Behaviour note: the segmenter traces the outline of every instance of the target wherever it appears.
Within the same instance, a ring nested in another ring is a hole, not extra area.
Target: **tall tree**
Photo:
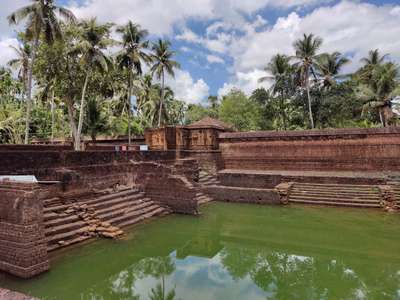
[[[382,126],[386,127],[393,116],[393,113],[391,107],[393,98],[399,95],[398,87],[400,82],[399,78],[400,74],[398,66],[390,62],[384,64],[375,66],[372,73],[370,84],[361,86],[359,92],[359,97],[367,103],[363,106],[364,111],[370,109],[374,109],[378,110],[379,115]]]
[[[284,130],[288,129],[287,128],[286,103],[285,103],[288,96],[292,81],[293,75],[293,69],[290,63],[290,59],[287,55],[276,54],[264,69],[268,73],[270,74],[259,79],[260,82],[268,80],[272,80],[274,82],[271,89],[273,95],[278,95],[279,99],[279,112],[281,116],[282,125]]]
[[[179,63],[171,59],[176,52],[170,50],[171,43],[168,41],[164,41],[159,39],[157,43],[154,43],[152,49],[154,53],[151,56],[154,62],[153,66],[151,68],[152,73],[156,75],[157,79],[161,80],[161,95],[159,111],[158,126],[160,126],[161,122],[163,107],[164,98],[165,80],[165,72],[173,77],[175,77],[174,68],[180,68]]]
[[[383,63],[387,57],[388,56],[387,54],[381,55],[379,49],[373,49],[375,50],[371,50],[368,52],[368,56],[361,59],[361,62],[365,65],[378,65]]]
[[[357,72],[362,82],[366,84],[371,84],[373,73],[375,67],[383,64],[385,61],[388,55],[387,54],[381,55],[379,49],[373,49],[375,50],[370,50],[367,57],[362,58],[360,61],[363,65],[363,67]]]
[[[8,16],[9,23],[13,25],[19,24],[22,20],[27,19],[26,30],[26,38],[33,43],[31,54],[30,64],[27,75],[27,100],[25,136],[24,141],[27,145],[29,141],[29,134],[30,118],[32,106],[32,83],[33,67],[35,60],[41,34],[44,34],[44,38],[46,42],[51,44],[56,39],[61,39],[61,32],[58,17],[58,15],[69,21],[75,21],[75,18],[72,12],[62,7],[55,5],[53,0],[31,0],[33,3],[27,6],[21,8]]]
[[[82,90],[79,116],[78,127],[75,139],[75,150],[81,150],[81,135],[85,109],[85,98],[88,85],[91,76],[94,71],[98,70],[101,72],[107,72],[111,65],[110,58],[102,51],[112,44],[112,40],[109,37],[112,24],[98,24],[95,18],[91,19],[82,22],[80,28],[80,39],[72,51],[72,52],[81,54],[81,63],[86,69],[86,74]]]
[[[329,88],[335,85],[337,80],[345,78],[349,75],[341,74],[340,73],[344,65],[348,64],[351,61],[345,57],[344,58],[340,52],[333,52],[335,53],[321,55],[319,59],[318,68],[317,72],[319,76],[323,78],[322,83],[325,88]]]
[[[121,26],[117,28],[117,32],[122,35],[122,42],[123,50],[118,54],[117,59],[119,67],[127,71],[127,103],[126,103],[128,111],[128,143],[131,144],[131,118],[132,110],[131,106],[132,84],[133,72],[138,75],[142,75],[142,62],[150,63],[151,57],[145,52],[148,47],[148,41],[144,40],[148,33],[146,30],[141,29],[140,25],[132,23],[130,20],[125,26]]]
[[[311,75],[316,76],[315,69],[319,55],[317,54],[323,42],[321,38],[317,37],[312,34],[304,34],[302,39],[297,40],[293,45],[295,50],[295,58],[299,61],[295,64],[298,68],[302,85],[306,88],[308,104],[309,115],[311,128],[315,128],[312,110],[312,103],[310,93],[310,79]]]
[[[16,47],[11,46],[14,50],[17,57],[9,61],[8,64],[13,69],[17,70],[18,74],[18,78],[21,82],[23,86],[24,94],[26,93],[27,85],[28,72],[30,63],[30,59],[31,53],[29,44],[25,43],[24,43]]]

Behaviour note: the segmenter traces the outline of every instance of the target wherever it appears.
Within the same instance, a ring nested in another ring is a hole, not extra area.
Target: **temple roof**
[[[231,131],[235,130],[234,129],[234,126],[223,122],[219,120],[210,117],[206,117],[202,119],[187,126],[187,127],[192,128],[214,128],[222,130]]]

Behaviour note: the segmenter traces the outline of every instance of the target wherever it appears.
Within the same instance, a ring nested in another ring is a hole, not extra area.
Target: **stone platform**
[[[267,171],[259,170],[248,170],[226,169],[218,172],[218,181],[225,186],[229,186],[253,188],[273,188],[283,182],[314,183],[339,184],[374,185],[379,185],[386,184],[393,177],[400,176],[400,172],[362,172],[340,171],[326,172],[328,171],[298,171],[276,170]]]

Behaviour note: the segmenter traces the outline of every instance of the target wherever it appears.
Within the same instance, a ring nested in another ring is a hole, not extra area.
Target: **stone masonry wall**
[[[0,183],[0,191],[1,195],[0,202],[0,270],[5,271],[19,277],[28,278],[41,273],[49,269],[49,263],[47,253],[43,222],[43,209],[38,186],[33,184],[19,184],[7,182]]]
[[[196,169],[196,161],[191,161],[186,160],[182,162],[177,161],[177,165],[173,165],[169,166],[164,164],[153,162],[134,162],[134,177],[133,179],[135,186],[139,186],[145,193],[149,197],[154,201],[156,201],[165,206],[171,208],[174,212],[186,214],[198,214],[198,204],[195,198],[198,191],[195,184],[195,177],[199,175]]]
[[[336,171],[400,171],[400,127],[395,127],[380,129],[349,129],[278,132],[255,132],[233,133],[220,133],[219,140],[225,169],[264,170],[285,170]]]

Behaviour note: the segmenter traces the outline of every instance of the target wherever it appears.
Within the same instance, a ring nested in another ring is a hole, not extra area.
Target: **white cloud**
[[[181,46],[183,47],[180,47],[180,51],[185,52],[186,52],[186,53],[191,51],[191,49],[185,46]]]
[[[249,1],[237,0],[194,0],[190,1],[174,0],[164,1],[166,0],[87,0],[81,5],[71,2],[70,6],[78,17],[91,17],[96,16],[102,21],[111,21],[119,24],[125,23],[130,19],[141,24],[152,33],[157,34],[171,34],[175,25],[182,24],[190,18],[209,20],[222,19],[229,22],[238,23],[244,23],[245,19],[242,15],[250,15],[268,6],[273,7],[281,7],[285,8],[312,5],[326,2],[331,0],[253,0]]]
[[[8,16],[17,9],[21,7],[30,3],[30,0],[21,0],[5,1],[3,0],[1,4],[0,15],[0,65],[6,65],[8,61],[15,57],[14,50],[9,45],[17,46],[18,44],[17,40],[14,38],[16,34],[15,32],[19,30],[23,25],[15,26],[10,26],[8,22],[7,17]]]
[[[294,11],[285,18],[280,18],[272,28],[261,32],[255,32],[242,38],[237,39],[234,46],[229,48],[240,49],[240,45],[247,45],[241,53],[235,53],[235,68],[240,71],[249,70],[260,66],[260,62],[264,64],[276,53],[293,54],[292,43],[304,33],[313,33],[323,38],[324,42],[321,51],[339,51],[343,53],[353,53],[356,59],[353,63],[358,64],[357,59],[367,54],[370,49],[378,48],[383,52],[391,53],[394,58],[400,60],[400,25],[399,19],[393,16],[393,12],[400,7],[380,6],[380,7],[370,4],[344,1],[334,6],[318,8],[308,15],[302,18]]]
[[[209,93],[209,87],[206,82],[202,79],[195,81],[191,76],[189,72],[184,70],[176,70],[175,73],[175,78],[167,78],[167,83],[173,90],[177,99],[183,100],[189,103],[199,103],[208,97]]]
[[[250,72],[237,72],[235,75],[233,80],[229,83],[225,83],[223,87],[218,90],[218,96],[221,97],[225,95],[229,92],[234,88],[240,89],[244,92],[249,95],[256,89],[261,87],[268,88],[271,84],[268,82],[264,82],[260,83],[258,80],[265,75],[263,71],[258,69],[256,69]]]
[[[17,47],[18,43],[17,39],[13,38],[7,38],[0,40],[0,66],[5,66],[11,59],[15,58],[15,53],[14,49],[11,48],[11,46]]]
[[[28,4],[32,1],[26,0],[2,0],[1,2],[0,17],[0,39],[2,39],[9,38],[12,34],[13,36],[13,31],[17,30],[18,28],[13,26],[12,28],[8,23],[7,16],[8,16],[17,9]]]
[[[191,30],[187,28],[184,28],[181,34],[180,34],[175,37],[177,40],[181,40],[192,43],[200,43],[201,38],[194,32]]]
[[[225,62],[221,57],[214,55],[207,55],[207,61],[211,63],[224,64]]]
[[[398,14],[400,14],[400,6],[378,6],[366,3],[343,1],[333,6],[321,7],[302,17],[295,12],[278,19],[275,24],[263,30],[247,30],[246,34],[232,38],[225,46],[230,56],[235,60],[232,69],[232,80],[226,84],[220,91],[226,90],[230,85],[234,85],[246,91],[251,86],[256,84],[254,76],[275,54],[282,53],[290,55],[294,54],[292,43],[301,37],[303,33],[313,33],[323,38],[324,42],[321,51],[326,52],[339,51],[349,56],[353,61],[342,71],[351,72],[360,66],[360,59],[367,54],[370,49],[379,48],[382,53],[390,53],[393,60],[400,62],[400,24]]]

